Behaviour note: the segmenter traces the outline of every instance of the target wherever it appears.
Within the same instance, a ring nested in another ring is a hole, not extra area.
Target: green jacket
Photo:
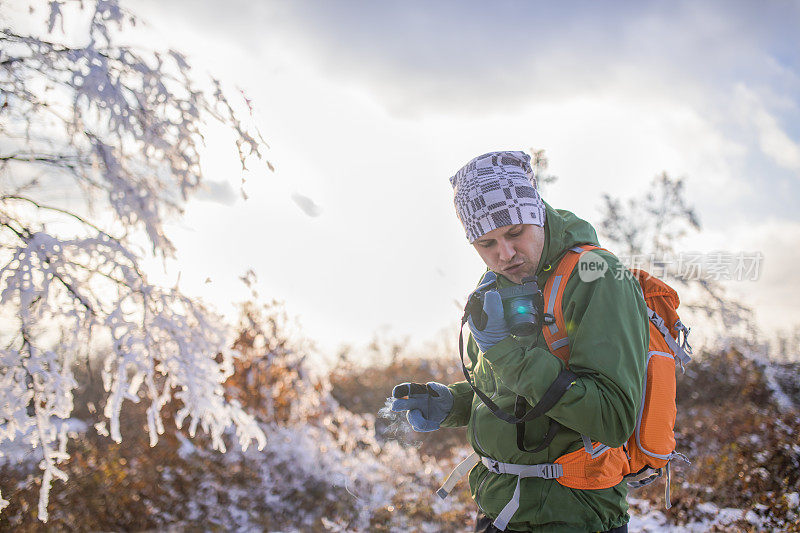
[[[634,430],[641,398],[649,336],[646,308],[638,283],[629,276],[613,276],[624,268],[616,257],[606,251],[599,251],[610,266],[602,278],[586,283],[574,273],[566,285],[562,306],[570,343],[570,369],[581,376],[547,415],[526,423],[526,447],[534,448],[546,432],[550,416],[564,426],[548,448],[535,454],[520,451],[517,446],[515,426],[495,418],[465,381],[448,386],[454,397],[454,407],[441,426],[454,427],[468,425],[468,440],[476,452],[503,462],[521,464],[551,463],[559,457],[582,447],[581,434],[613,447],[623,445]],[[521,484],[520,507],[511,520],[507,529],[526,531],[602,531],[623,525],[628,521],[625,481],[609,489],[579,490],[563,487],[555,480],[524,478]],[[509,337],[489,349],[487,361],[470,336],[467,347],[474,383],[507,412],[513,412],[516,394],[522,395],[533,406],[564,367],[564,363],[549,352],[543,336],[523,338]],[[539,284],[542,288],[563,252],[576,244],[597,243],[596,233],[590,224],[567,211],[554,209],[546,204],[545,244],[537,273]],[[517,479],[514,475],[491,473],[481,462],[469,474],[472,495],[480,509],[494,519],[512,497]],[[512,282],[499,275],[500,286]]]

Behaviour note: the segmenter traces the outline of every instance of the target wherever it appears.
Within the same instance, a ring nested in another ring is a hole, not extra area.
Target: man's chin
[[[522,280],[525,276],[525,272],[514,273],[504,272],[501,273],[505,278],[512,282],[516,284],[521,284]]]
[[[531,277],[535,275],[535,273],[528,272],[528,269],[519,269],[521,270],[511,273],[507,272],[503,272],[504,277],[516,284],[522,284],[522,280],[527,277]]]

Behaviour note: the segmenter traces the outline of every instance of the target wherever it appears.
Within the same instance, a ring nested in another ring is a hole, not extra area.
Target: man
[[[634,430],[641,399],[649,334],[646,309],[639,285],[631,277],[613,275],[624,270],[615,256],[603,250],[593,251],[609,265],[603,276],[584,282],[576,272],[568,278],[561,305],[569,342],[569,370],[578,376],[545,415],[524,423],[524,446],[518,446],[516,425],[498,418],[465,381],[446,386],[436,383],[411,389],[406,383],[395,388],[393,410],[406,411],[409,422],[417,431],[430,431],[443,427],[468,426],[468,440],[481,459],[469,472],[471,491],[479,510],[475,531],[627,531],[627,487],[621,477],[626,471],[611,456],[626,460],[621,447]],[[495,279],[499,288],[521,283],[527,276],[537,276],[539,287],[544,287],[554,268],[570,249],[581,244],[597,244],[596,233],[590,224],[567,211],[553,209],[538,196],[528,154],[521,152],[492,152],[473,159],[450,179],[455,195],[454,203],[468,239],[489,269],[480,282]],[[542,334],[519,338],[509,334],[499,293],[494,289],[486,293],[483,308],[489,320],[481,331],[469,320],[471,334],[467,346],[473,385],[504,411],[514,413],[518,395],[534,406],[566,368],[564,361],[551,353]],[[583,468],[577,488],[548,470],[561,458],[581,456],[582,465],[605,460],[604,469],[617,469],[610,484],[601,479],[602,469]],[[530,453],[550,430],[552,420],[563,426],[543,449]],[[613,452],[591,460],[589,451],[607,449]]]

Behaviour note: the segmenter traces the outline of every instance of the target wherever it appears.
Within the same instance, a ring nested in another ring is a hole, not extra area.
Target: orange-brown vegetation
[[[91,429],[102,413],[102,380],[87,369],[75,398],[76,416],[90,425],[88,430],[74,435],[69,444],[71,458],[62,466],[69,475],[68,483],[55,482],[51,493],[49,522],[44,526],[36,517],[40,478],[36,460],[0,466],[0,490],[12,504],[0,513],[0,530],[29,531],[124,530],[225,531],[242,527],[258,530],[358,531],[433,530],[450,531],[467,530],[475,512],[465,483],[444,503],[431,496],[445,473],[468,452],[463,430],[444,430],[428,434],[410,434],[419,447],[399,442],[386,430],[389,423],[376,415],[395,384],[405,381],[459,381],[460,372],[455,355],[424,359],[400,355],[383,363],[365,367],[343,362],[328,376],[314,376],[308,372],[306,344],[286,334],[287,323],[280,307],[245,304],[234,347],[242,355],[224,393],[241,404],[260,421],[269,439],[266,450],[239,452],[232,437],[227,455],[209,451],[204,434],[190,439],[171,422],[179,405],[170,405],[165,414],[166,432],[151,449],[144,429],[146,402],[124,404],[121,445]],[[677,426],[679,449],[691,459],[692,465],[675,464],[672,480],[672,509],[664,512],[669,523],[680,524],[708,519],[712,506],[750,511],[748,518],[721,527],[746,531],[772,530],[800,531],[800,513],[795,504],[800,480],[800,394],[795,386],[798,366],[774,366],[771,383],[765,375],[765,366],[734,350],[700,355],[678,379],[679,413]],[[638,510],[664,508],[663,483],[632,493]],[[776,401],[772,388],[778,383],[792,405]]]

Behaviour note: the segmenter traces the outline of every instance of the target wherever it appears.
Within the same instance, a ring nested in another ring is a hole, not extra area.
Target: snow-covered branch
[[[258,130],[243,123],[219,81],[211,78],[205,87],[195,79],[187,59],[177,51],[149,53],[115,43],[114,32],[133,26],[136,18],[121,9],[117,0],[96,0],[90,8],[79,2],[30,2],[49,13],[41,35],[32,35],[9,28],[0,29],[0,311],[4,319],[0,333],[0,443],[21,439],[40,455],[43,475],[38,518],[46,521],[51,480],[67,478],[58,465],[68,457],[66,425],[56,423],[73,413],[74,366],[92,356],[103,355],[103,379],[108,395],[104,411],[112,440],[121,441],[120,412],[124,401],[148,401],[147,426],[152,446],[165,431],[161,412],[172,401],[179,406],[177,425],[187,424],[191,435],[199,428],[208,433],[215,448],[225,450],[225,433],[233,429],[242,448],[255,441],[260,448],[266,440],[262,431],[236,401],[226,401],[222,385],[234,370],[230,330],[223,320],[190,296],[151,284],[140,266],[143,253],[136,244],[144,236],[153,256],[173,256],[175,248],[163,230],[166,220],[181,213],[186,199],[203,181],[200,156],[206,124],[213,121],[231,130],[243,168],[248,158],[263,159],[266,145]],[[77,43],[63,34],[63,17],[89,14],[86,33]]]

